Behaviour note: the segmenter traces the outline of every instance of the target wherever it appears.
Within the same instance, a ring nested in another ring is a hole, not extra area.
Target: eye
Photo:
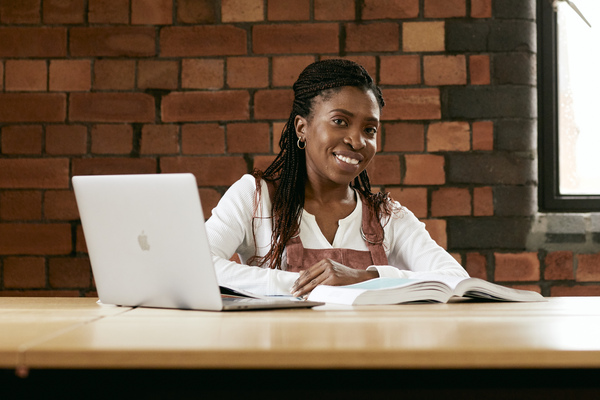
[[[347,122],[344,120],[340,118],[336,118],[332,120],[334,124],[341,126],[347,126]]]
[[[375,127],[367,127],[365,130],[366,134],[370,136],[375,136],[377,133],[377,128]]]

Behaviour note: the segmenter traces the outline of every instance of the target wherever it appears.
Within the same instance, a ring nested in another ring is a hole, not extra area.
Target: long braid
[[[293,86],[294,100],[289,118],[283,129],[279,145],[281,150],[272,163],[264,172],[256,170],[252,173],[258,178],[261,178],[275,186],[272,202],[273,229],[272,234],[272,245],[268,253],[260,259],[260,265],[266,263],[271,268],[281,268],[282,256],[288,241],[297,234],[305,199],[305,185],[307,177],[305,152],[297,147],[297,138],[295,128],[295,116],[310,117],[314,98],[320,95],[326,95],[329,90],[349,86],[359,87],[372,90],[381,108],[385,104],[380,90],[363,67],[353,62],[340,59],[333,59],[316,62],[307,66]],[[368,176],[365,169],[350,185],[359,191],[378,216],[383,212],[389,214],[389,198],[382,193],[372,194]],[[257,179],[257,189],[260,190],[259,179]]]

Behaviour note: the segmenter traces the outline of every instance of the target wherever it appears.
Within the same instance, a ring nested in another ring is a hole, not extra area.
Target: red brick
[[[234,157],[166,157],[161,159],[161,171],[164,173],[174,173],[189,172],[194,174],[197,180],[199,186],[229,186],[239,179],[242,175],[248,172],[245,160],[241,155]]]
[[[440,122],[430,124],[427,133],[427,149],[429,152],[448,151],[466,151],[470,150],[470,146],[471,134],[469,125],[467,122],[457,121],[451,122]]]
[[[469,276],[476,278],[487,280],[487,261],[485,255],[478,253],[467,253],[466,258],[466,266],[465,268]]]
[[[235,123],[227,125],[227,150],[231,153],[266,153],[270,152],[270,135],[268,123]]]
[[[339,53],[339,28],[337,24],[331,23],[322,23],[320,24],[289,24],[257,25],[253,26],[252,38],[253,50],[255,54],[302,54],[325,53]]]
[[[173,0],[131,0],[131,23],[134,25],[170,25],[173,21],[173,17],[172,13],[173,9]]]
[[[143,89],[151,88],[154,89],[178,89],[178,80],[179,66],[177,61],[140,60],[138,64],[138,73],[137,84],[138,88]]]
[[[133,136],[132,127],[129,125],[121,125],[123,124],[113,125],[102,124],[98,125],[93,125],[91,132],[91,152],[95,154],[128,154],[132,151],[133,145]]]
[[[21,0],[17,1],[6,1],[0,2],[0,22],[7,24],[36,24],[40,23],[40,0]]]
[[[27,158],[25,159],[0,159],[0,188],[46,189],[59,188],[68,188],[69,184],[69,160],[62,158],[51,158],[43,159]]]
[[[469,190],[465,188],[444,187],[436,190],[432,192],[431,205],[431,214],[434,217],[449,216],[467,216],[471,215],[471,196]]]
[[[26,220],[31,221],[36,220],[40,220],[42,216],[42,193],[38,190],[10,190],[0,192],[0,219],[7,221],[11,221]]]
[[[290,114],[293,101],[293,92],[287,89],[285,90],[260,90],[255,93],[254,100],[254,117],[257,119],[287,119]]]
[[[403,183],[407,185],[443,185],[445,182],[445,174],[444,170],[445,162],[443,156],[426,154],[405,154],[406,172]]]
[[[49,73],[49,91],[89,91],[91,87],[91,62],[88,60],[53,60],[50,62]]]
[[[375,185],[389,185],[400,184],[401,180],[401,171],[400,160],[397,155],[376,155],[367,168],[371,183]]]
[[[494,136],[493,131],[494,129],[492,121],[480,121],[472,123],[472,144],[473,150],[489,151],[493,150],[494,146]]]
[[[87,288],[91,286],[92,276],[90,264],[89,260],[86,258],[50,258],[48,267],[49,283],[52,288]]]
[[[166,27],[161,30],[160,35],[160,57],[188,57],[211,56],[242,55],[247,54],[247,37],[245,29],[227,25],[210,26],[204,25],[203,26],[183,27]]]
[[[221,17],[223,22],[252,22],[264,20],[264,0],[221,0]]]
[[[234,120],[246,120],[249,116],[249,93],[246,91],[226,91],[206,92],[173,92],[163,97],[162,104],[162,120],[165,122],[182,122],[205,121]]]
[[[111,27],[75,27],[70,29],[70,52],[73,57],[134,57],[153,56],[156,54],[155,33],[155,29],[150,27],[109,26]]]
[[[463,85],[467,83],[466,66],[466,60],[464,55],[448,55],[450,56],[441,55],[437,56],[424,56],[423,62],[424,76],[424,80],[425,84],[430,86],[451,85]]]
[[[354,0],[314,0],[314,18],[318,21],[329,21],[342,20],[346,21],[355,19],[355,9]]]
[[[492,216],[494,213],[493,188],[489,187],[477,187],[473,189],[473,216]]]
[[[127,90],[134,89],[135,85],[135,77],[136,73],[134,60],[122,60],[100,59],[94,61],[94,89],[105,90]]]
[[[84,0],[43,0],[43,22],[46,24],[80,24],[84,22],[85,7]]]
[[[402,152],[421,152],[425,149],[424,140],[424,128],[423,124],[397,122],[399,123],[388,123],[384,124],[385,140],[384,151]]]
[[[63,28],[29,27],[0,27],[0,43],[3,43],[0,47],[0,58],[41,58],[64,57],[67,55],[67,30]]]
[[[428,231],[432,239],[440,246],[445,249],[447,249],[447,240],[446,225],[446,221],[441,219],[429,219],[421,221],[425,223],[426,230]]]
[[[46,276],[45,261],[43,257],[7,257],[4,261],[4,287],[8,289],[15,288],[21,289],[42,288],[46,286]]]
[[[427,188],[390,188],[389,192],[392,198],[397,201],[403,206],[407,207],[417,218],[426,218],[428,215],[428,211]]]
[[[210,123],[208,124],[189,124],[183,125],[181,129],[182,143],[182,154],[190,155],[199,154],[221,154],[225,153],[225,134],[223,126],[215,123]]]
[[[253,159],[253,169],[257,169],[263,171],[271,165],[275,158],[275,156],[255,156]]]
[[[72,93],[70,96],[69,116],[71,121],[110,122],[152,122],[155,118],[155,104],[153,96],[142,93]]]
[[[416,55],[396,55],[392,56],[380,56],[380,79],[379,83],[383,85],[413,85],[421,83],[421,65],[420,56]]]
[[[68,254],[72,251],[71,244],[71,226],[67,223],[54,224],[18,223],[12,224],[0,224],[0,254],[5,255],[18,255],[22,254],[33,255],[49,255]]]
[[[600,253],[596,253],[594,254],[580,254],[576,255],[577,264],[576,271],[576,281],[583,282],[596,281],[596,282],[600,281]]]
[[[212,0],[177,0],[177,22],[185,24],[189,24],[216,23],[216,9],[219,4]]]
[[[267,17],[269,21],[297,21],[308,20],[310,16],[310,4],[309,0],[296,0],[292,1],[286,0],[268,0]]]
[[[42,154],[42,127],[39,125],[16,125],[12,126],[6,126],[1,129],[1,148],[3,154]]]
[[[540,265],[537,252],[527,252],[525,253],[494,253],[495,265],[495,270],[494,281],[538,281],[540,278]]]
[[[199,189],[199,195],[200,195],[204,218],[207,219],[212,215],[211,210],[216,207],[221,197],[221,196],[217,190],[205,188],[203,189]]]
[[[5,87],[6,91],[47,91],[47,71],[46,62],[42,60],[7,60],[5,64]]]
[[[179,152],[179,137],[178,126],[174,125],[145,125],[142,129],[141,145],[140,154],[175,154]]]
[[[95,175],[118,174],[142,174],[157,173],[157,161],[153,158],[105,158],[75,159],[72,160],[72,175]]]
[[[83,154],[87,153],[87,128],[82,125],[48,125],[46,128],[45,150],[47,154],[57,155],[74,154]]]
[[[88,19],[90,23],[98,23],[127,24],[129,21],[129,0],[88,0],[89,4]]]
[[[426,22],[404,22],[402,25],[402,37],[403,43],[402,48],[404,52],[436,52],[445,50],[445,25],[443,21],[428,21]]]
[[[544,275],[544,279],[549,280],[575,280],[574,265],[573,261],[574,257],[572,251],[555,251],[547,254],[544,261],[545,266]]]
[[[79,219],[79,215],[74,194],[72,190],[46,190],[44,194],[44,204],[43,208],[44,212],[44,217],[48,220],[75,220]]]
[[[556,297],[575,296],[600,296],[600,285],[576,285],[572,286],[552,286],[550,290],[550,296]]]
[[[269,62],[267,57],[234,57],[227,60],[227,83],[230,88],[263,88],[268,86],[269,82]]]
[[[272,62],[272,86],[287,86],[291,87],[297,79],[299,75],[304,69],[308,65],[314,62],[315,60],[313,56],[291,56],[287,57],[273,57]]]
[[[22,290],[10,290],[0,291],[0,297],[46,297],[50,298],[55,297],[81,297],[80,291],[76,290],[40,290],[36,289],[26,290]],[[93,296],[93,297],[97,297],[97,294]],[[86,292],[86,298],[88,295]]]
[[[361,24],[349,23],[346,26],[346,50],[350,52],[393,52],[399,50],[400,42],[400,29],[398,23],[390,22],[380,22],[376,23]]]
[[[183,89],[221,89],[224,85],[224,61],[215,59],[183,59],[182,64],[181,84]]]
[[[488,55],[469,55],[470,79],[470,83],[473,85],[488,85],[491,83],[490,70],[490,59]]]
[[[419,15],[419,0],[364,0],[362,14],[363,19],[398,19],[417,18]]]
[[[415,88],[413,89],[384,89],[383,94],[386,104],[382,111],[382,120],[394,120],[398,119],[405,120],[416,120],[441,119],[441,112],[440,93],[438,88]]]
[[[424,12],[425,18],[441,18],[466,17],[466,0],[424,0]]]
[[[492,14],[492,0],[471,0],[471,17],[476,18],[491,18]]]
[[[83,230],[81,225],[77,225],[76,234],[76,240],[75,251],[78,253],[87,253],[87,248],[84,235]]]

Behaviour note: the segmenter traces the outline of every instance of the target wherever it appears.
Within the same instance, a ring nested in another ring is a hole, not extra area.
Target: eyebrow
[[[329,114],[332,114],[336,112],[340,112],[354,118],[355,114],[345,109],[332,109],[334,110],[330,110]],[[374,117],[369,117],[365,119],[371,121],[378,121],[380,120]]]

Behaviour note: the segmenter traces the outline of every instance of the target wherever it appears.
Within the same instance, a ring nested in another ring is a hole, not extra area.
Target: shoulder
[[[256,179],[253,175],[245,174],[238,180],[231,185],[227,190],[225,194],[226,197],[240,197],[252,199],[255,195],[257,191]]]

